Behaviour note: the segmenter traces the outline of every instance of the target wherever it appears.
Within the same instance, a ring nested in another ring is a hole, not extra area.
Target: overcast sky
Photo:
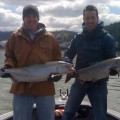
[[[105,25],[108,25],[112,23],[120,21],[120,0],[0,0],[0,31],[14,31],[21,27],[23,21],[22,20],[22,10],[25,4],[33,4],[37,5],[38,8],[40,13],[40,22],[44,23],[46,26],[47,30],[66,30],[81,31],[81,25],[83,21],[83,18],[82,13],[85,6],[89,4],[93,4],[94,5],[98,8],[99,12],[99,18],[104,21]]]

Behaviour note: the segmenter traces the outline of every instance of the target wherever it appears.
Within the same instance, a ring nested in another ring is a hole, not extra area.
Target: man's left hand
[[[112,76],[114,76],[120,73],[116,72],[118,71],[113,68],[110,69],[110,75]]]
[[[58,82],[62,77],[63,76],[57,73],[51,73],[48,78],[48,81],[53,82]]]

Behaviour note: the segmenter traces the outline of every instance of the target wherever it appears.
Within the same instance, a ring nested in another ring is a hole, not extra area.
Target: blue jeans
[[[33,104],[36,103],[37,109],[37,115],[39,119],[40,120],[54,120],[55,116],[54,113],[55,105],[55,101],[54,96],[37,96],[37,97],[29,95],[14,95],[13,100],[13,120],[31,120],[31,117],[33,108]]]
[[[103,80],[99,81],[95,83],[86,82],[85,84],[81,85],[79,81],[80,80],[76,80],[71,87],[70,93],[68,99],[67,103],[66,103],[64,115],[63,114],[62,120],[73,120],[74,118],[75,112],[78,110],[79,106],[84,98],[86,94],[87,95],[88,95],[89,100],[92,106],[94,120],[106,120],[107,104],[107,82]]]

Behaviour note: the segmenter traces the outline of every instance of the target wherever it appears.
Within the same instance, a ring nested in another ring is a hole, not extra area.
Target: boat
[[[60,97],[55,99],[56,104],[55,107],[55,120],[60,120],[64,112],[64,107],[68,97],[68,88],[66,91],[62,91],[60,88]],[[83,101],[81,105],[80,105],[78,110],[75,115],[75,119],[73,120],[91,120],[92,118],[92,108],[90,104],[88,102],[84,101]],[[120,120],[120,113],[116,111],[108,109],[107,112],[107,120]],[[2,115],[0,115],[0,120],[13,120],[13,111],[6,113]],[[36,112],[36,105],[33,106],[33,111],[31,120],[38,120]]]

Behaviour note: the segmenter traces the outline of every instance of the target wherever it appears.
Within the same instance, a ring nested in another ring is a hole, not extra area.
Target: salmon
[[[95,82],[101,79],[109,77],[110,73],[111,68],[112,69],[115,70],[118,74],[119,76],[120,70],[120,57],[115,57],[117,58],[113,58],[102,61],[91,66],[83,69],[77,70],[75,74],[74,73],[74,77],[81,81],[85,82],[86,81],[90,81]],[[65,82],[68,82],[69,81],[71,77],[68,75],[66,78]]]
[[[15,68],[5,69],[4,73],[10,73],[11,76],[18,82],[34,82],[47,81],[48,78],[51,73],[57,73],[59,75],[67,74],[67,73],[72,66],[72,64],[62,61],[52,61],[54,62],[49,62],[42,64],[38,64],[26,67],[20,68]],[[0,76],[2,76],[3,72],[1,70],[0,72]]]

